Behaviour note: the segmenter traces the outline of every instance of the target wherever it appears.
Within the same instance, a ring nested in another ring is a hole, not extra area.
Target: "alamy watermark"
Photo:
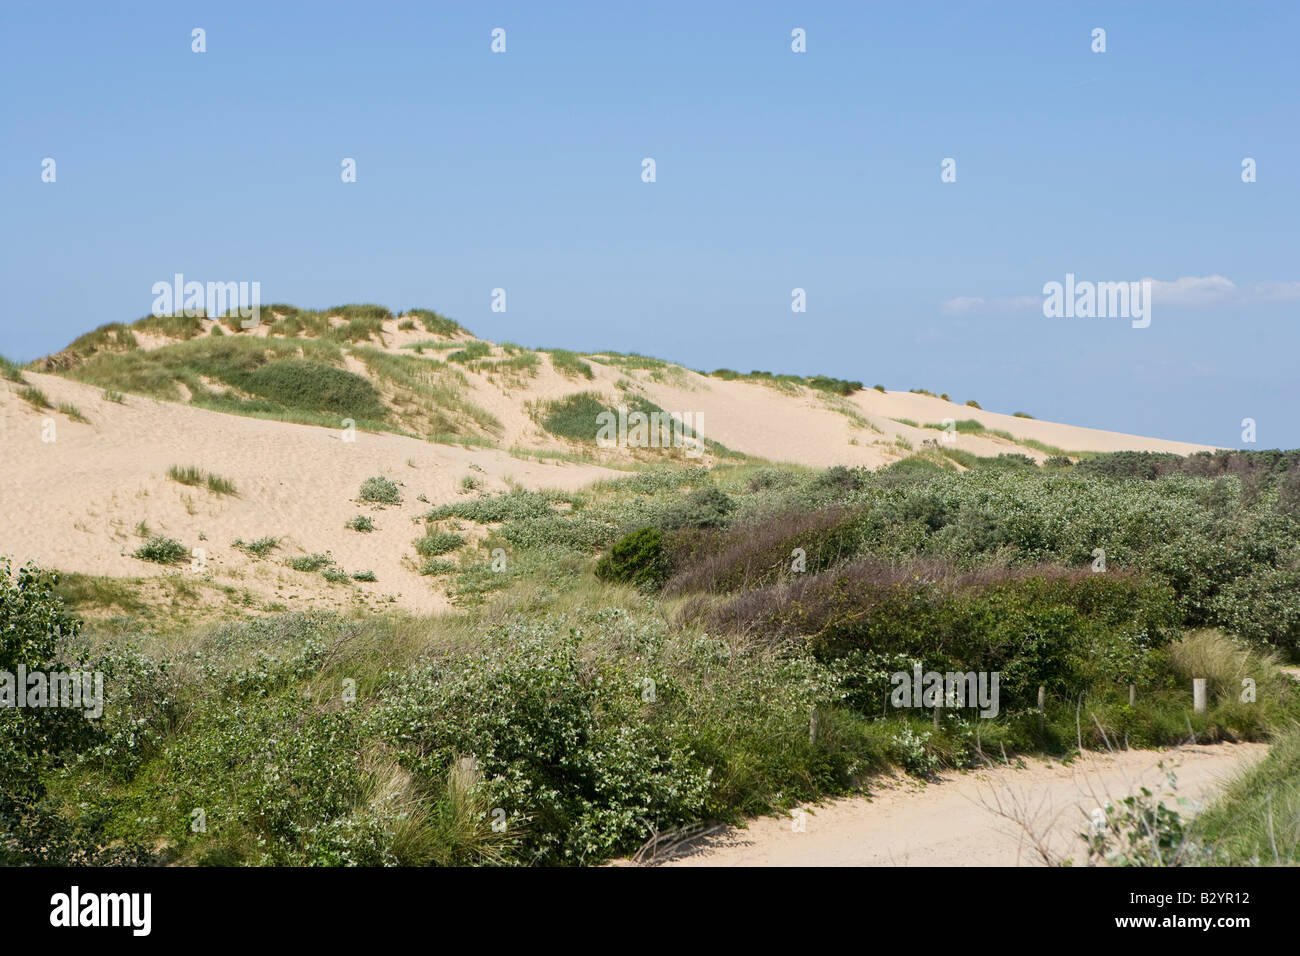
[[[1107,282],[1077,281],[1073,273],[1067,273],[1064,283],[1049,281],[1043,285],[1043,315],[1048,318],[1129,318],[1133,328],[1147,328],[1151,321],[1151,280],[1124,282]]]
[[[36,670],[29,671],[24,665],[19,665],[16,673],[0,669],[0,708],[70,708],[83,710],[88,718],[97,719],[103,714],[103,673],[82,671],[64,672]]]
[[[603,411],[596,415],[597,434],[596,441],[598,447],[661,448],[682,448],[685,458],[701,458],[705,444],[698,433],[702,423],[702,412],[673,413],[661,411],[649,412],[621,410],[617,411]]]
[[[175,273],[172,282],[161,281],[153,284],[151,291],[155,297],[151,312],[155,316],[183,315],[189,317],[205,316],[215,318],[235,312],[241,317],[241,327],[245,329],[257,328],[260,322],[260,282],[209,282],[185,281],[183,274]]]
[[[912,672],[894,672],[889,681],[894,686],[890,700],[894,708],[918,708],[933,709],[943,707],[955,708],[980,707],[979,717],[994,718],[999,712],[999,688],[1000,672],[922,672],[921,664],[915,664]]]

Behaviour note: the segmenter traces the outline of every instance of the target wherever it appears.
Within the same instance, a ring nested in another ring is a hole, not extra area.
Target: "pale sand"
[[[757,818],[744,829],[734,828],[707,838],[661,865],[675,866],[1005,866],[1044,865],[1025,829],[999,812],[1029,823],[1029,831],[1042,838],[1055,858],[1071,858],[1076,865],[1086,862],[1088,852],[1078,834],[1087,829],[1089,811],[1110,801],[1116,801],[1144,786],[1185,815],[1205,805],[1228,779],[1268,753],[1266,744],[1220,744],[1163,751],[1122,751],[1115,755],[1088,754],[1068,765],[1027,758],[1021,767],[1002,765],[975,771],[943,774],[939,783],[922,784],[904,777],[871,784],[871,797],[856,797],[803,808],[803,832],[796,831],[797,815]],[[1160,762],[1176,774],[1177,788],[1171,795]],[[1174,804],[1174,797],[1189,798],[1191,806]]]
[[[434,504],[465,499],[460,481],[472,475],[485,491],[504,491],[510,481],[527,488],[577,488],[620,473],[594,465],[522,461],[499,450],[441,445],[396,435],[357,432],[355,442],[344,442],[338,430],[234,416],[133,395],[122,405],[103,400],[101,390],[54,376],[25,373],[57,405],[65,400],[78,406],[91,424],[76,424],[57,411],[37,411],[16,395],[16,385],[0,389],[0,555],[50,568],[127,578],[177,572],[131,557],[142,541],[134,532],[138,521],[193,548],[204,547],[211,581],[298,604],[306,597],[348,604],[351,588],[285,567],[283,558],[305,552],[329,552],[346,571],[374,570],[378,581],[356,586],[378,600],[393,594],[400,606],[417,611],[441,610],[447,604],[434,578],[422,577],[409,566],[416,559],[411,542],[423,532],[417,520]],[[171,465],[193,465],[234,481],[238,497],[223,497],[167,479]],[[402,484],[403,504],[378,509],[355,500],[363,480],[381,474]],[[233,539],[253,540],[264,536],[283,537],[281,550],[261,562],[232,547]],[[371,515],[377,530],[365,534],[345,529],[345,522],[357,514]],[[42,442],[43,421],[53,419],[55,441]]]
[[[829,398],[807,388],[793,396],[765,384],[723,380],[684,371],[681,384],[652,382],[644,372],[636,374],[650,400],[669,411],[703,413],[702,433],[733,450],[775,461],[825,467],[838,464],[879,467],[919,451],[925,441],[942,441],[941,432],[919,426],[974,418],[987,427],[1068,451],[1158,451],[1182,454],[1213,450],[1212,446],[1147,438],[992,413],[912,393],[869,389],[845,398]],[[1047,454],[994,437],[957,434],[954,444],[942,445],[984,457],[1016,451],[1041,461]],[[878,431],[862,426],[836,406],[853,411]],[[899,437],[913,445],[911,450],[894,444]],[[917,427],[901,424],[896,417],[917,422]]]

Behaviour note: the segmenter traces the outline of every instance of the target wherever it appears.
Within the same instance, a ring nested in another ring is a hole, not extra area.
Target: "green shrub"
[[[144,865],[152,856],[136,841],[115,839],[104,830],[112,804],[108,797],[81,801],[78,806],[61,806],[50,794],[46,782],[52,773],[92,755],[104,742],[110,717],[107,700],[103,722],[87,714],[90,706],[0,707],[0,866]],[[24,667],[28,672],[51,671],[66,673],[97,669],[119,695],[128,685],[106,663],[90,662],[77,648],[81,623],[67,615],[56,591],[58,576],[25,565],[14,579],[9,562],[0,558],[0,671],[12,675]]]
[[[596,575],[605,580],[624,582],[646,588],[657,586],[666,577],[667,567],[664,553],[662,532],[657,528],[643,527],[627,535],[615,543],[608,554],[600,559],[596,566]]]
[[[376,530],[371,517],[364,515],[357,515],[346,523],[345,528],[359,532],[370,532]]]
[[[351,576],[353,580],[364,582],[374,582],[377,580],[374,572],[370,570],[359,570],[354,572]]]
[[[598,416],[611,410],[598,393],[585,392],[564,397],[549,404],[541,421],[542,427],[550,433],[579,442],[594,444],[599,429]]]
[[[162,564],[173,564],[182,559],[189,556],[189,551],[184,545],[174,539],[162,536],[154,536],[134,552],[134,557],[139,559]]]
[[[266,536],[250,542],[245,542],[241,539],[235,539],[231,546],[248,553],[259,559],[264,558],[279,546],[279,538]]]
[[[440,781],[469,754],[470,773],[492,794],[488,805],[504,808],[508,830],[518,834],[523,861],[545,864],[595,862],[643,842],[651,827],[664,829],[700,818],[712,786],[709,774],[693,760],[679,733],[666,733],[654,724],[634,680],[610,663],[585,659],[576,636],[519,628],[493,634],[481,653],[448,657],[410,670],[379,704],[375,721],[407,766],[423,780]]]
[[[318,571],[334,563],[332,558],[328,554],[312,553],[291,558],[288,562],[289,566],[297,571],[310,573]]]
[[[238,376],[233,383],[246,391],[286,407],[319,412],[331,412],[358,419],[382,420],[387,417],[387,409],[373,384],[367,379],[352,372],[316,361],[293,358],[281,358]]]
[[[736,507],[735,502],[727,495],[713,484],[692,491],[675,506],[668,509],[663,520],[664,528],[716,528],[725,527]]]
[[[458,549],[466,542],[464,536],[452,532],[438,531],[429,531],[422,537],[415,540],[414,547],[417,553],[423,557],[436,557]]]
[[[384,504],[401,504],[401,497],[399,486],[395,482],[382,476],[375,476],[365,480],[360,487],[359,499],[368,502]]]

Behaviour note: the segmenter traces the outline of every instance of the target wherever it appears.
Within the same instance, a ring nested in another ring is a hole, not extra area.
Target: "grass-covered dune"
[[[590,864],[632,851],[655,832],[702,820],[729,820],[860,787],[890,768],[922,776],[996,756],[1200,741],[1271,739],[1300,719],[1300,692],[1277,664],[1300,646],[1300,538],[1287,461],[1218,473],[1120,477],[1129,467],[1038,466],[1019,460],[990,461],[959,475],[920,459],[877,472],[744,465],[647,471],[573,492],[509,491],[430,508],[425,536],[479,529],[439,570],[462,609],[444,616],[283,614],[193,629],[143,623],[128,610],[78,629],[49,574],[0,572],[0,670],[72,663],[105,672],[106,706],[101,720],[1,709],[0,854],[9,862],[167,861],[204,864]],[[1281,747],[1204,827],[1202,862],[1296,860],[1297,803],[1287,790],[1289,750]],[[1001,672],[999,713],[981,718],[977,708],[899,709],[888,700],[891,672],[925,669]],[[1209,681],[1207,712],[1192,711],[1191,681]]]

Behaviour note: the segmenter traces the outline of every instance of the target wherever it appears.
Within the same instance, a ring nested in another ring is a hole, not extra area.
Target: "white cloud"
[[[1216,275],[1204,277],[1185,277],[1166,282],[1146,276],[1142,281],[1151,283],[1152,301],[1163,306],[1202,306],[1219,304],[1234,300],[1243,291],[1224,276]]]

